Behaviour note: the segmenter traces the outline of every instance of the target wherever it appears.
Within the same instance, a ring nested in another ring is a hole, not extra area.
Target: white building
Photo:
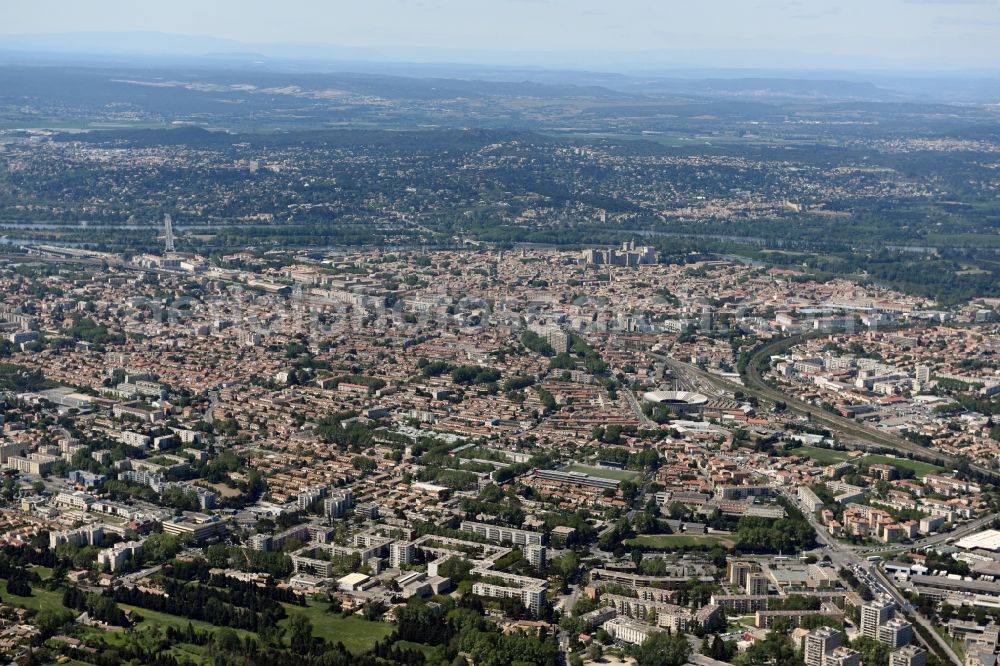
[[[798,489],[798,498],[800,502],[807,511],[811,513],[814,513],[822,508],[823,504],[822,500],[807,486],[802,485]]]
[[[543,534],[536,532],[492,525],[470,521],[461,521],[460,530],[478,534],[489,540],[500,543],[512,543],[516,545],[541,545],[543,540]]]
[[[546,602],[546,591],[548,584],[546,580],[526,577],[488,569],[477,568],[472,570],[473,574],[485,579],[473,585],[473,593],[477,595],[496,598],[518,598],[526,608],[537,614]]]
[[[536,545],[527,545],[523,551],[525,559],[535,568],[543,571],[546,565],[547,551],[546,546]]]
[[[102,525],[88,525],[73,530],[57,531],[53,531],[49,533],[49,545],[50,549],[54,549],[60,545],[67,543],[71,543],[77,546],[98,545],[102,543],[104,534]]]
[[[895,616],[895,604],[890,600],[884,598],[873,600],[864,604],[861,609],[860,628],[860,634],[878,641],[879,636],[879,628]]]
[[[824,659],[823,666],[861,666],[860,653],[850,648],[841,646],[836,648],[831,652],[826,654]]]
[[[410,564],[414,561],[415,548],[413,542],[394,542],[389,545],[389,563],[391,567],[398,568],[404,565]]]
[[[141,555],[143,549],[143,545],[141,541],[130,541],[116,544],[110,548],[102,550],[98,554],[97,562],[101,567],[106,566],[112,571],[117,570],[127,561]]]
[[[342,517],[348,509],[353,506],[353,495],[349,490],[334,494],[324,500],[324,514],[329,519],[334,519]]]
[[[804,661],[807,666],[824,666],[824,661],[826,654],[841,646],[842,642],[842,635],[840,631],[827,627],[820,627],[807,634],[804,640]]]
[[[901,618],[895,617],[882,624],[878,629],[878,640],[889,645],[891,648],[899,648],[908,645],[912,642],[913,634],[912,624]]]
[[[81,491],[73,492],[60,492],[52,500],[53,505],[59,507],[87,511],[96,499],[94,497]]]
[[[121,431],[118,436],[119,440],[120,441],[128,446],[143,449],[148,448],[152,440],[149,436],[133,431]]]
[[[652,633],[661,633],[664,631],[657,627],[640,622],[624,616],[620,616],[605,622],[603,628],[617,641],[637,645],[642,644]]]

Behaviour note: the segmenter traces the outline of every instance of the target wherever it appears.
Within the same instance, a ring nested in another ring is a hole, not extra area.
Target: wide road
[[[659,426],[647,416],[643,411],[636,397],[629,388],[624,387],[620,390],[624,391],[627,401],[641,425],[647,428],[655,428]]]
[[[782,491],[786,498],[800,508],[814,530],[816,534],[818,542],[826,547],[831,560],[836,567],[856,570],[861,569],[877,579],[872,591],[877,594],[888,594],[900,609],[908,609],[913,620],[924,628],[935,643],[938,655],[945,655],[957,666],[962,666],[964,662],[935,630],[931,622],[914,608],[885,577],[883,573],[829,534],[824,527],[820,525],[815,516],[798,503],[797,498],[790,493]],[[924,642],[924,635],[914,632],[915,637]]]

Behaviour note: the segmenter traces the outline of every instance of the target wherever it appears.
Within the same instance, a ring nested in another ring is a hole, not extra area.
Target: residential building
[[[403,565],[407,565],[412,563],[414,559],[415,547],[412,542],[394,542],[389,545],[389,564],[391,567],[398,568]]]
[[[808,633],[804,640],[804,661],[807,666],[824,666],[824,661],[826,654],[841,646],[843,637],[840,631],[827,627],[821,627]]]
[[[77,546],[98,545],[102,544],[104,533],[103,526],[94,524],[81,527],[73,530],[55,531],[49,532],[49,545],[50,549],[54,549],[63,544],[70,543]]]
[[[878,641],[879,636],[879,627],[886,623],[895,616],[895,605],[891,600],[884,598],[879,599],[875,599],[864,604],[861,609],[860,628],[860,634]]]
[[[768,577],[761,573],[750,573],[747,577],[745,590],[747,594],[751,596],[766,595],[768,592]]]
[[[753,570],[753,564],[745,560],[730,560],[728,563],[728,575],[729,583],[742,589],[745,589],[749,575]]]
[[[902,647],[911,643],[913,638],[913,629],[912,624],[903,619],[898,617],[894,617],[883,624],[878,629],[878,640],[894,648]]]
[[[482,581],[473,584],[473,593],[482,596],[501,598],[515,598],[520,599],[523,605],[533,613],[538,613],[546,601],[547,580],[538,579],[485,569],[473,569],[472,573],[482,577]]]
[[[925,650],[915,645],[907,645],[890,653],[889,666],[926,666],[927,654]]]
[[[831,652],[840,645],[843,640],[842,634],[838,631],[829,627],[822,627],[811,631],[807,634],[803,643],[803,659],[807,666],[823,666],[823,660],[827,652]]]
[[[525,530],[504,527],[469,521],[461,521],[460,530],[478,534],[491,541],[502,543],[511,543],[517,545],[542,545],[544,536],[542,533]]]
[[[324,514],[329,519],[336,519],[342,517],[353,505],[353,494],[349,491],[342,491],[324,499]]]
[[[115,571],[121,567],[125,562],[136,557],[142,553],[143,545],[141,541],[130,541],[126,542],[118,543],[111,547],[103,550],[98,553],[97,563],[101,566],[107,566],[111,571]]]
[[[615,640],[635,645],[641,645],[652,633],[662,633],[663,629],[625,617],[616,617],[604,623],[603,627]]]
[[[225,533],[229,524],[215,516],[209,516],[201,514],[193,514],[185,518],[177,518],[163,523],[163,529],[165,533],[178,535],[186,539],[190,538],[196,542],[200,542]]]
[[[823,666],[861,666],[860,653],[852,649],[842,646],[836,648],[831,652],[826,655],[823,662]]]
[[[529,545],[524,547],[523,552],[525,560],[527,560],[530,565],[536,569],[544,570],[546,564],[547,550],[545,546],[537,545]]]

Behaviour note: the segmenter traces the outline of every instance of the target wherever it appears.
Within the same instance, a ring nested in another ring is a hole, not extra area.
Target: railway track
[[[894,434],[878,430],[824,410],[770,386],[763,379],[760,369],[765,360],[808,339],[829,333],[810,333],[785,338],[766,344],[754,351],[748,362],[743,377],[745,385],[712,374],[685,362],[654,354],[675,371],[700,378],[728,391],[739,391],[773,403],[783,403],[789,411],[808,417],[813,422],[823,426],[840,436],[844,443],[862,448],[874,446],[905,455],[910,454],[918,459],[954,469],[960,461],[955,457],[916,443]],[[969,464],[970,469],[994,482],[1000,482],[1000,472],[975,464]]]

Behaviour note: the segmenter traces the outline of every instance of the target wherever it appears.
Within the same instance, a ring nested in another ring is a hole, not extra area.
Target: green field
[[[787,451],[787,455],[795,455],[807,457],[815,461],[820,464],[827,465],[843,461],[848,458],[848,452],[809,446],[804,446]]]
[[[595,467],[578,464],[573,464],[566,467],[559,471],[585,473],[596,477],[621,481],[627,480],[631,481],[636,479],[640,474],[634,471]]]
[[[863,461],[874,464],[888,464],[899,468],[912,470],[917,478],[921,478],[928,473],[938,473],[944,469],[933,464],[902,458],[895,458],[890,456],[870,454],[860,458],[854,458],[853,461]],[[803,446],[786,451],[786,455],[795,455],[807,457],[822,465],[837,463],[849,459],[849,452],[810,446]]]
[[[399,649],[417,650],[424,654],[425,658],[430,658],[431,653],[436,650],[435,646],[404,640],[394,642],[393,647]]]
[[[718,544],[730,548],[735,545],[735,538],[731,536],[707,535],[648,535],[640,536],[629,539],[624,542],[626,546],[641,546],[656,550],[668,550],[693,546],[712,546]]]
[[[309,599],[307,607],[284,605],[288,614],[303,613],[312,621],[315,636],[321,637],[334,644],[341,641],[348,650],[357,654],[368,650],[378,641],[388,636],[396,628],[393,624],[369,621],[354,615],[344,618],[338,613],[326,613],[326,602]],[[217,631],[222,628],[209,623],[120,603],[121,609],[139,614],[143,619],[136,627],[137,632],[155,626],[185,629],[189,623],[198,631]],[[33,587],[31,597],[21,597],[8,594],[6,581],[0,580],[0,600],[11,605],[38,611],[45,609],[62,609],[62,593]],[[179,658],[185,657],[197,663],[202,663],[202,647],[193,645],[177,644],[170,651]],[[125,632],[108,632],[93,630],[89,632],[110,646],[121,644],[129,634]],[[256,636],[254,632],[238,629],[233,629],[239,637]],[[423,650],[428,647],[414,644],[406,646]],[[278,624],[287,628],[288,618]],[[52,573],[43,570],[38,572],[43,575]]]
[[[178,629],[185,629],[189,622],[195,630],[216,632],[223,628],[203,621],[191,620],[177,616],[119,603],[122,609],[137,613],[144,619],[133,628],[134,634],[141,635],[158,627],[162,628],[171,627]],[[179,659],[186,659],[197,664],[209,663],[204,654],[206,647],[197,645],[177,642],[168,650],[173,656]],[[130,632],[120,631],[115,632],[89,628],[85,631],[90,638],[96,639],[111,647],[120,646],[130,639]],[[238,629],[232,629],[236,634],[242,638],[249,636],[257,636],[254,632]]]
[[[131,632],[119,631],[105,631],[95,628],[85,628],[85,635],[88,640],[96,640],[111,648],[123,645],[128,641],[137,638],[142,642],[142,636],[148,633],[156,637],[154,627],[177,626],[177,622],[187,622],[183,619],[158,613],[152,613],[155,617],[151,617],[146,621],[137,625]],[[204,654],[206,647],[176,641],[167,652],[179,659],[186,659],[196,664],[209,663]],[[191,624],[200,630],[217,630],[220,628],[193,620]],[[248,632],[237,631],[242,635]],[[139,611],[149,614],[150,611]]]
[[[348,650],[358,653],[368,650],[378,641],[389,635],[394,630],[394,625],[386,623],[368,621],[358,616],[341,617],[339,613],[326,613],[326,602],[310,600],[306,607],[284,604],[286,611],[289,615],[296,613],[304,613],[313,624],[314,635],[323,638],[332,643],[342,642]],[[123,609],[132,610],[140,614],[145,620],[139,627],[156,624],[166,627],[185,628],[189,621],[185,618],[131,606],[124,604],[119,604]],[[202,621],[191,620],[192,627],[199,630],[217,630],[221,628]],[[243,630],[233,630],[241,637],[256,634]],[[278,624],[283,627],[287,627],[288,619],[284,619]]]
[[[306,607],[286,605],[286,610],[290,615],[294,613],[304,613],[312,623],[314,635],[325,639],[334,644],[341,642],[350,652],[359,653],[368,650],[378,641],[388,636],[394,629],[396,625],[380,622],[371,622],[359,616],[352,615],[346,618],[337,613],[327,613],[325,602],[310,599]],[[285,619],[278,624],[285,626],[289,620]]]
[[[307,607],[284,605],[288,614],[305,613],[313,625],[315,636],[321,637],[334,644],[340,641],[350,652],[359,653],[366,651],[393,631],[394,625],[386,623],[370,622],[358,616],[342,617],[337,613],[326,613],[326,603],[310,600]],[[145,619],[135,628],[140,632],[145,627],[159,626],[183,629],[190,623],[198,631],[217,631],[222,628],[203,621],[194,620],[119,603],[120,608],[138,613]],[[171,653],[178,658],[184,657],[197,663],[204,663],[203,647],[179,643],[172,646]],[[126,632],[96,632],[104,642],[110,645],[117,645],[127,637]],[[233,629],[240,638],[257,635],[246,630]],[[278,624],[287,629],[288,618]],[[420,647],[415,644],[408,647]]]
[[[863,460],[868,463],[873,464],[885,464],[897,467],[901,469],[907,469],[912,470],[917,478],[921,478],[928,473],[939,473],[943,471],[943,468],[932,464],[903,458],[897,458],[881,455],[868,455]]]
[[[178,616],[120,603],[119,608],[137,613],[144,619],[136,626],[140,629],[145,626],[158,625],[165,627],[171,626],[177,629],[185,629],[189,622],[197,630],[205,631],[206,630],[215,631],[222,628],[203,621],[191,620]],[[245,630],[233,629],[241,637],[257,635]]]
[[[22,597],[14,595],[10,595],[7,591],[7,581],[0,581],[0,597],[4,602],[13,606],[39,611],[45,609],[62,609],[62,592],[54,592],[32,586],[32,597]]]

